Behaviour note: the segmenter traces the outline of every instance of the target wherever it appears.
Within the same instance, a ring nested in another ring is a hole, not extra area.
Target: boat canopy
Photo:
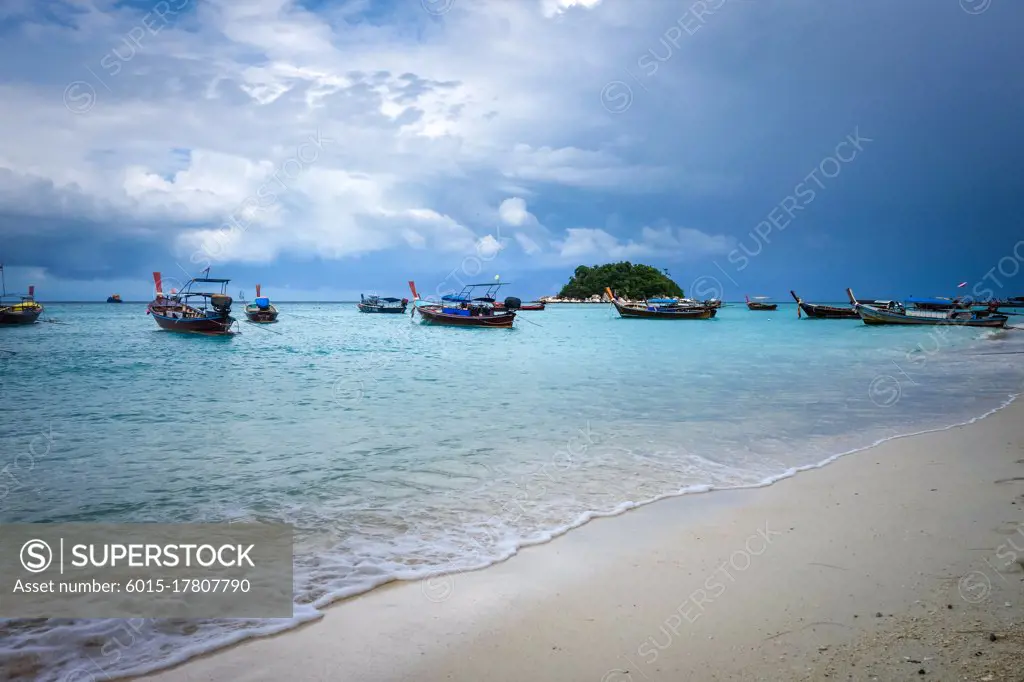
[[[441,297],[441,301],[448,302],[468,303],[473,301],[488,302],[493,302],[496,300],[494,297],[499,289],[508,284],[501,282],[493,282],[493,283],[465,285],[461,292],[457,294],[446,294]],[[473,290],[484,287],[485,291],[483,297],[472,297]]]
[[[397,298],[393,297],[379,297],[377,300],[385,302],[400,302],[402,299]]]
[[[910,303],[921,304],[944,305],[949,305],[955,303],[955,299],[932,297],[910,297],[904,300]]]
[[[654,299],[647,299],[647,303],[663,304],[667,304],[678,303],[677,299],[661,298]]]

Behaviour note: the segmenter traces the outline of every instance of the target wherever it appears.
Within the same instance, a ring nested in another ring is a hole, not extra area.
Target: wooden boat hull
[[[777,310],[778,305],[776,304],[747,303],[748,309],[754,311],[773,311]]]
[[[802,312],[812,319],[859,319],[860,315],[854,308],[850,307],[836,306],[808,303],[804,302],[795,292],[791,290],[791,295],[797,303]]]
[[[523,305],[518,309],[521,311],[541,311],[545,309],[545,303],[541,303],[539,304],[527,304]]]
[[[984,327],[991,328],[1004,328],[1009,318],[1004,315],[992,315],[987,317],[979,318],[965,312],[962,317],[920,317],[892,312],[867,306],[859,306],[858,310],[860,318],[868,325],[911,325]]]
[[[246,306],[245,313],[247,320],[254,323],[277,323],[278,311],[273,305],[266,309],[261,309],[257,306]]]
[[[37,309],[15,310],[8,308],[0,309],[0,325],[7,325],[11,326],[18,325],[27,325],[35,323],[43,311],[41,307]]]
[[[798,304],[803,312],[808,318],[817,319],[859,319],[860,316],[855,309],[817,304],[811,304],[802,302]]]
[[[376,306],[359,302],[357,305],[360,312],[367,313],[394,314],[403,314],[407,312],[407,307],[403,305],[402,307],[390,306]]]
[[[665,309],[653,311],[625,306],[613,300],[613,304],[622,318],[642,319],[705,320],[714,318],[717,312],[717,308],[701,307],[674,309]]]
[[[231,326],[235,320],[228,314],[195,318],[174,318],[150,308],[147,312],[152,315],[158,326],[162,329],[169,331],[181,333],[192,333],[212,335],[232,335]]]
[[[416,309],[425,324],[448,326],[488,328],[512,328],[516,313],[511,311],[487,316],[468,316],[445,313],[439,309],[427,306],[416,307]]]

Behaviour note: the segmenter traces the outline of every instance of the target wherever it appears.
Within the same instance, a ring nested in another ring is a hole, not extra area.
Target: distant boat
[[[28,294],[23,296],[9,295],[6,291],[5,281],[3,277],[3,266],[0,264],[0,285],[2,285],[2,293],[0,293],[0,325],[26,325],[35,323],[45,308],[34,300],[34,286],[30,285],[28,289]],[[20,298],[20,302],[5,302],[4,298]]]
[[[413,281],[409,281],[409,285],[413,295],[414,305],[412,315],[419,313],[424,324],[448,326],[493,328],[511,328],[521,303],[520,299],[513,297],[506,297],[501,308],[496,310],[494,296],[504,283],[493,283],[466,285],[460,293],[442,296],[440,303],[427,303],[417,306],[414,301],[420,300]],[[476,297],[472,294],[481,288],[485,295]]]
[[[824,319],[859,319],[860,315],[854,308],[850,307],[837,306],[807,303],[802,300],[795,292],[791,290],[791,294],[798,305],[798,318],[802,310],[809,318]]]
[[[717,307],[704,305],[675,299],[648,299],[641,303],[627,303],[615,297],[610,288],[606,288],[606,292],[616,310],[622,318],[654,319],[697,319],[704,320],[714,318],[717,313]]]
[[[752,301],[749,296],[746,296],[746,304],[749,310],[758,311],[773,311],[777,310],[778,304],[771,304],[760,302],[767,299],[767,297],[755,297],[756,300]]]
[[[106,303],[121,303],[123,302],[119,294],[113,294],[107,298]]]
[[[232,298],[225,293],[229,279],[197,278],[188,281],[179,292],[173,292],[169,295],[163,294],[161,275],[158,271],[153,273],[156,290],[156,297],[147,307],[147,315],[151,315],[161,328],[168,331],[214,335],[232,335],[231,327],[235,320],[230,313]],[[194,285],[207,283],[220,284],[220,293],[215,293],[195,290]]]
[[[528,303],[524,303],[517,309],[520,311],[539,311],[545,309],[546,305],[543,301],[536,301]],[[504,304],[496,300],[493,305],[497,309],[504,309]]]
[[[277,322],[279,312],[274,305],[271,304],[269,298],[261,296],[261,284],[256,284],[256,296],[253,302],[245,306],[244,311],[249,322],[258,323],[273,323]]]
[[[889,302],[886,307],[866,305],[858,302],[854,297],[852,290],[848,288],[847,295],[865,324],[872,325],[943,325],[998,328],[1004,328],[1009,318],[1005,315],[992,313],[987,311],[979,312],[952,309],[943,311],[913,309],[907,310],[904,304],[894,301]]]
[[[374,295],[368,296],[361,295],[361,299],[357,306],[360,312],[369,313],[396,314],[405,314],[409,300],[405,298],[383,297]]]

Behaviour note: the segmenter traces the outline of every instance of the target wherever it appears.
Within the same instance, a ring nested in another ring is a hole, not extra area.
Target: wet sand
[[[599,520],[485,570],[390,586],[336,605],[319,621],[283,635],[244,643],[143,679],[164,682],[289,680],[522,682],[623,682],[695,680],[1024,680],[1024,409],[1020,399],[1002,411],[970,425],[895,440],[762,489],[713,492],[660,501],[617,517]]]

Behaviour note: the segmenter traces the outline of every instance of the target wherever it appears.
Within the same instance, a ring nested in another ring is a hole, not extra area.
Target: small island
[[[545,303],[600,303],[608,300],[605,288],[611,288],[616,295],[627,299],[640,300],[651,298],[684,298],[683,289],[668,276],[667,270],[662,271],[652,266],[625,261],[617,263],[588,267],[583,265],[577,267],[569,281],[556,296],[541,298]]]

